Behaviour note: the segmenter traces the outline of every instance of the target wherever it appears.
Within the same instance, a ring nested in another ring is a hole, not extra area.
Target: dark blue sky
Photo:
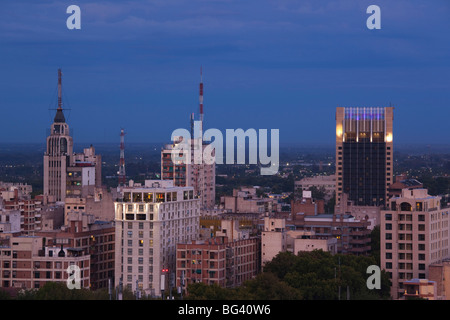
[[[199,68],[203,65],[205,126],[221,129],[280,129],[280,142],[297,144],[310,143],[333,144],[335,137],[335,107],[340,106],[395,106],[394,143],[449,143],[450,118],[450,0],[231,0],[71,1],[1,0],[0,8],[0,142],[44,142],[56,105],[57,68],[62,68],[65,107],[72,109],[65,114],[76,141],[85,143],[118,142],[121,127],[126,128],[128,142],[169,142],[172,131],[177,128],[188,128],[190,112],[198,112]],[[81,30],[68,30],[66,26],[66,9],[71,3],[81,7]],[[381,30],[370,30],[366,28],[367,8],[371,3],[381,7]]]

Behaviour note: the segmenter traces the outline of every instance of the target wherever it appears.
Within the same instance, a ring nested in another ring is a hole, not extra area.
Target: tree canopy
[[[253,279],[246,282],[240,288],[228,289],[197,283],[188,285],[188,299],[223,299],[286,300],[330,300],[347,299],[347,291],[350,299],[357,300],[390,299],[390,280],[385,272],[381,271],[381,289],[368,289],[366,282],[371,274],[367,274],[367,266],[376,265],[376,259],[371,256],[362,256],[333,254],[319,250],[315,250],[311,252],[300,252],[297,256],[289,252],[282,252],[264,266],[264,271]]]

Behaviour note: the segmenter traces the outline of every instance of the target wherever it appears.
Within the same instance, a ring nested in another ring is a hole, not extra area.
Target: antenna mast
[[[125,158],[124,154],[125,150],[124,138],[125,136],[124,129],[121,129],[120,140],[120,159],[118,175],[119,175],[119,187],[124,187],[126,183],[125,164]]]
[[[58,69],[58,109],[61,110],[62,108],[62,74],[61,69]]]
[[[200,70],[201,82],[200,80],[199,90],[199,94],[200,112],[200,120],[202,123],[203,126],[203,90],[202,73],[202,66],[201,66]]]

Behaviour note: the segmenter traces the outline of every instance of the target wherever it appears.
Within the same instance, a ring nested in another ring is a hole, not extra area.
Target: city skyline
[[[56,108],[57,68],[63,71],[63,102],[68,120],[78,141],[94,143],[115,143],[119,141],[120,128],[126,128],[128,143],[169,142],[172,130],[189,127],[189,116],[193,111],[198,117],[198,84],[200,80],[200,67],[203,66],[205,128],[280,129],[280,144],[333,143],[334,108],[341,106],[376,107],[395,107],[394,147],[398,143],[445,143],[449,140],[443,133],[447,127],[450,78],[448,20],[450,5],[444,1],[377,1],[382,13],[381,30],[369,30],[366,26],[368,1],[303,1],[259,2],[223,1],[210,2],[154,1],[97,2],[81,1],[81,30],[68,30],[66,26],[67,8],[71,3],[66,1],[22,2],[5,1],[0,5],[1,83],[3,88],[0,103],[3,114],[0,121],[1,142],[39,142],[46,136]]]

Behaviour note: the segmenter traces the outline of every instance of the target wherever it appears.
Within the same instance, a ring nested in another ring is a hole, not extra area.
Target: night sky
[[[335,111],[337,106],[384,107],[394,105],[394,143],[448,143],[450,123],[450,0],[224,0],[74,1],[0,0],[0,142],[44,142],[55,113],[57,92],[57,70],[61,67],[63,74],[63,102],[67,121],[74,132],[75,141],[84,143],[119,142],[120,127],[126,129],[128,142],[168,142],[174,128],[189,128],[189,113],[198,113],[198,84],[200,80],[200,66],[203,66],[205,128],[232,129],[280,129],[280,143],[293,144],[333,144],[335,140]],[[381,30],[370,30],[366,27],[367,7],[373,3],[381,8]],[[68,30],[66,8],[73,3],[81,8],[81,30]]]

